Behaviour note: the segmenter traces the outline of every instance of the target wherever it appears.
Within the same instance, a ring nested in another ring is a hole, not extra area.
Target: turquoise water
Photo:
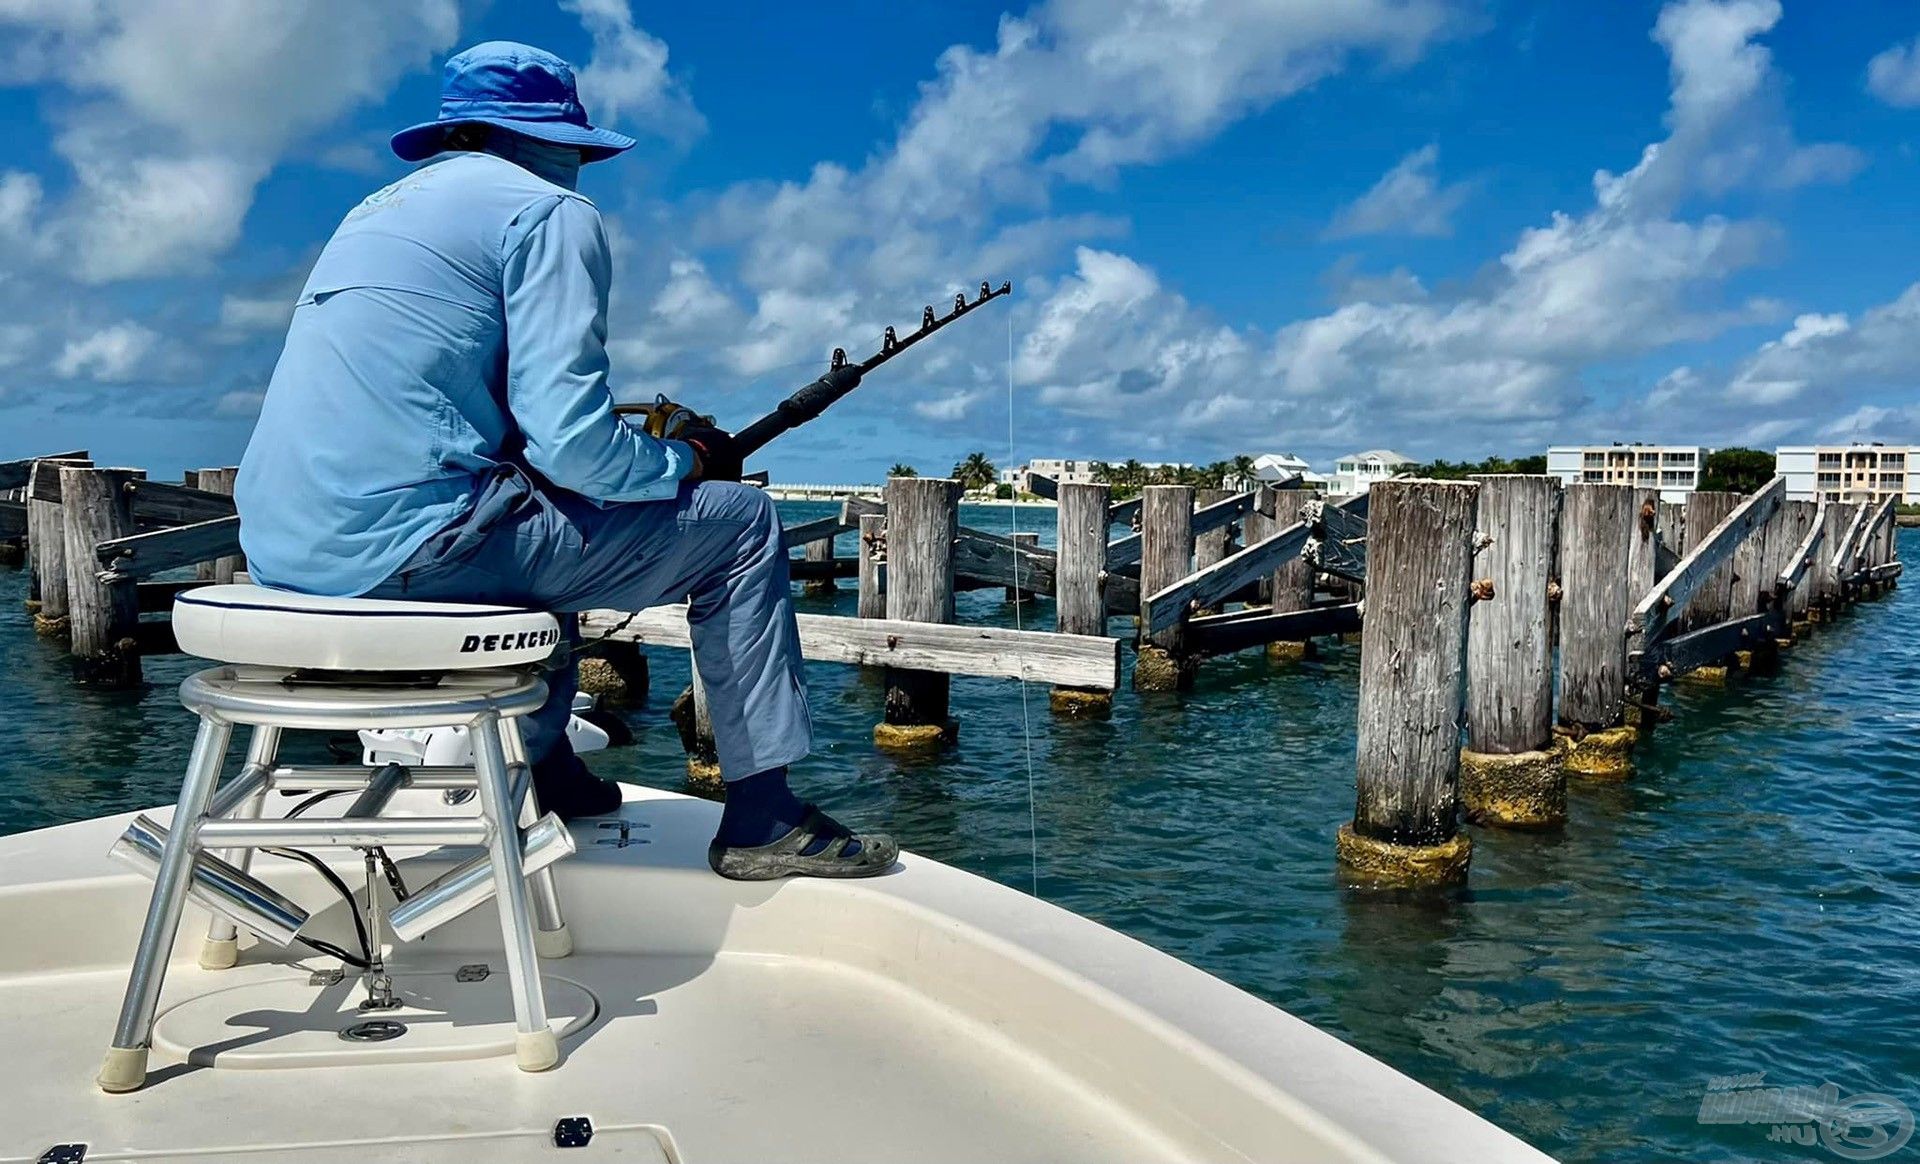
[[[1037,871],[1040,894],[1188,960],[1354,1043],[1566,1161],[1839,1159],[1821,1147],[1769,1142],[1766,1126],[1703,1126],[1696,1117],[1710,1077],[1764,1072],[1767,1084],[1884,1093],[1920,1108],[1920,782],[1920,644],[1912,586],[1857,610],[1788,652],[1779,675],[1745,678],[1723,691],[1679,689],[1668,701],[1679,714],[1639,751],[1637,778],[1622,787],[1575,786],[1566,833],[1550,837],[1477,830],[1470,888],[1451,897],[1409,897],[1343,891],[1332,876],[1332,831],[1351,814],[1357,648],[1334,646],[1306,664],[1270,664],[1258,652],[1209,662],[1190,695],[1118,698],[1111,722],[1054,722],[1042,689],[964,677],[953,682],[961,744],[946,757],[904,765],[874,753],[869,737],[882,694],[872,674],[822,663],[809,669],[820,749],[795,780],[839,816],[894,830],[912,849],[1024,889]],[[0,834],[173,799],[191,734],[170,687],[193,666],[183,658],[151,662],[145,693],[83,693],[68,686],[63,655],[33,637],[21,608],[24,575],[0,571],[0,720],[13,729],[0,771]],[[662,652],[654,659],[652,700],[632,716],[639,744],[595,760],[603,774],[671,787],[684,767],[665,708],[686,680],[685,660]],[[1005,531],[1013,519],[1051,539],[1051,510],[969,509],[967,524]],[[1011,623],[998,590],[961,595],[962,621]],[[851,582],[840,599],[803,599],[803,609],[852,611]],[[1028,717],[1037,849],[1029,845]],[[1901,531],[1902,557],[1920,561],[1920,535]],[[791,505],[792,520],[828,513],[827,506]]]

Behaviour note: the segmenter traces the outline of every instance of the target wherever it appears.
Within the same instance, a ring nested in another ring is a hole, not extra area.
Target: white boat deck
[[[0,1161],[35,1160],[56,1144],[85,1143],[87,1160],[520,1162],[550,1153],[557,1120],[588,1116],[595,1136],[566,1160],[743,1161],[1538,1161],[1546,1157],[1380,1063],[1214,978],[1109,930],[1003,887],[909,855],[897,873],[863,883],[722,881],[703,864],[716,806],[636,788],[625,812],[637,844],[616,848],[617,830],[577,825],[581,851],[555,867],[578,950],[544,966],[556,1025],[571,1019],[559,1067],[540,1075],[515,1070],[497,920],[490,904],[391,954],[409,1033],[390,1043],[353,1045],[338,1037],[361,993],[357,978],[316,986],[307,973],[329,961],[253,946],[232,971],[204,972],[194,962],[206,918],[192,908],[168,974],[149,1085],[135,1094],[106,1095],[91,1082],[109,1040],[148,886],[103,856],[126,816],[0,839],[0,1071]],[[317,878],[291,863],[261,856],[255,868],[323,918],[334,941],[346,935],[344,911]],[[408,792],[395,808],[440,813],[437,794]],[[412,881],[445,863],[429,853],[402,863]],[[479,962],[494,971],[484,982],[454,982],[452,971]]]

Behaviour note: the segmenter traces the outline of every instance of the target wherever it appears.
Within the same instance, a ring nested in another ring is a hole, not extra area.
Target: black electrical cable
[[[300,850],[273,847],[261,850],[286,859],[299,860],[311,866],[331,885],[347,904],[356,932],[362,955],[357,964],[359,968],[366,968],[372,964],[372,947],[369,935],[357,901],[351,890],[339,876],[313,854]]]
[[[291,819],[298,816],[311,807],[327,799],[343,794],[349,789],[333,789],[320,792],[310,796],[296,805],[285,814],[285,819]]]
[[[366,960],[352,954],[342,948],[322,940],[296,935],[298,941],[319,952],[335,958],[347,965],[359,970],[371,969],[371,964]]]

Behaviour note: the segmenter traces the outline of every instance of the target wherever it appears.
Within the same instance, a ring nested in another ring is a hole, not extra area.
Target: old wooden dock
[[[1565,828],[1569,780],[1629,780],[1634,746],[1667,715],[1660,691],[1675,682],[1720,682],[1780,664],[1795,641],[1898,583],[1894,505],[1787,500],[1781,477],[1748,495],[1696,493],[1683,505],[1664,504],[1651,489],[1495,475],[1467,481],[1388,480],[1352,499],[1265,487],[1235,493],[1149,485],[1140,497],[1115,503],[1105,485],[1033,483],[1057,502],[1054,547],[963,526],[957,482],[922,478],[893,479],[880,498],[842,496],[838,513],[785,528],[792,578],[824,598],[854,583],[853,615],[800,614],[800,645],[808,660],[882,669],[873,739],[883,749],[942,749],[964,737],[947,700],[949,675],[1046,683],[1060,717],[1105,716],[1123,685],[1124,646],[1132,644],[1132,687],[1152,698],[1179,698],[1214,656],[1257,648],[1287,660],[1309,655],[1316,639],[1361,635],[1354,818],[1329,824],[1339,865],[1356,884],[1455,883],[1468,875],[1472,844],[1462,824],[1525,829]],[[41,633],[69,643],[76,682],[102,687],[139,684],[142,657],[176,650],[165,616],[180,590],[243,576],[231,468],[198,469],[177,485],[95,462],[82,449],[0,464],[0,561],[29,571],[28,600]],[[684,606],[582,613],[582,634],[596,642],[584,685],[632,703],[647,699],[646,652],[691,648]],[[693,777],[717,777],[697,676],[675,706]],[[1020,614],[1018,629],[960,625],[956,594],[993,588]]]

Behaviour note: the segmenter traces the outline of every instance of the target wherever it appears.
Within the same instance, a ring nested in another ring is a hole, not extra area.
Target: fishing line
[[[1020,677],[1020,688],[1029,818],[1030,862],[1030,887],[1032,896],[1039,898],[1038,883],[1037,815],[1031,724],[1026,667],[1022,666]],[[1007,389],[1008,461],[1009,466],[1016,464],[1014,346],[1014,311],[1008,310]],[[1016,633],[1022,629],[1024,594],[1019,587],[1021,560],[1018,546],[1019,522],[1019,502],[1016,490],[1010,499],[1012,545],[1009,552],[1013,560],[1014,600],[1014,617]]]

